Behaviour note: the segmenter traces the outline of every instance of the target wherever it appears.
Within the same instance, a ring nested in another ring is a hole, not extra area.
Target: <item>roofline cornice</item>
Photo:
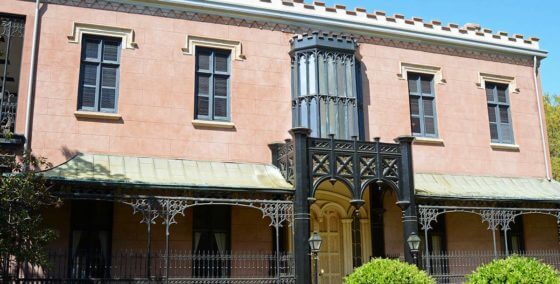
[[[280,24],[304,26],[313,29],[330,31],[356,35],[390,37],[389,38],[444,44],[480,50],[486,50],[530,56],[536,56],[541,59],[546,57],[549,52],[536,48],[524,47],[488,41],[483,38],[479,40],[472,38],[457,35],[453,33],[447,34],[424,31],[419,29],[403,28],[397,25],[376,25],[342,17],[328,17],[320,14],[315,15],[310,13],[304,14],[298,11],[279,10],[229,2],[221,0],[112,0],[116,2],[134,4],[142,4],[154,7],[167,8],[171,7],[192,11],[239,18],[265,21]]]

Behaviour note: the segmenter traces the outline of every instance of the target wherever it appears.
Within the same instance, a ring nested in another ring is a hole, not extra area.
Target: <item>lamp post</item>
[[[318,284],[318,279],[319,275],[318,270],[318,253],[320,250],[322,240],[318,232],[314,232],[308,241],[313,259],[314,265],[314,284]]]
[[[407,239],[407,242],[411,253],[412,253],[414,260],[415,265],[418,266],[418,261],[417,261],[419,249],[421,241],[420,237],[414,232],[412,232]]]

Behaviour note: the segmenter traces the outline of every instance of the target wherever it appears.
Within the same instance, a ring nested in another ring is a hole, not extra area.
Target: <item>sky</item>
[[[549,52],[548,57],[543,60],[541,67],[541,77],[544,93],[560,95],[560,42],[560,22],[558,18],[560,11],[560,0],[464,0],[460,1],[456,0],[323,0],[329,6],[336,4],[346,5],[348,10],[352,10],[356,7],[366,8],[369,12],[373,10],[385,11],[388,15],[403,14],[406,18],[417,17],[423,18],[427,22],[433,20],[440,20],[443,24],[452,23],[462,25],[466,23],[478,23],[484,28],[488,28],[494,31],[505,31],[511,34],[521,34],[527,37],[540,37],[540,48]]]

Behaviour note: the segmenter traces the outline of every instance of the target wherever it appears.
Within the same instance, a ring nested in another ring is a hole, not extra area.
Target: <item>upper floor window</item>
[[[429,74],[408,73],[408,82],[410,106],[411,126],[412,134],[416,136],[429,137],[437,137],[437,125],[435,99],[434,88],[434,76]]]
[[[121,40],[120,38],[103,37],[87,35],[83,35],[82,51],[80,73],[80,84],[78,105],[78,109],[83,111],[106,112],[113,113],[117,111],[120,60]]]
[[[513,144],[514,143],[510,109],[508,91],[508,85],[489,82],[486,82],[485,84],[489,122],[490,129],[491,141],[495,143]]]
[[[224,50],[201,48],[197,48],[196,53],[196,84],[195,88],[196,104],[196,110],[195,119],[209,120],[230,121],[230,116],[229,103],[230,97],[230,56],[231,52]]]

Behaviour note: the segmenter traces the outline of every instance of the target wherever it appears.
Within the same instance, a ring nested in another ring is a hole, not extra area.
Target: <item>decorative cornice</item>
[[[300,34],[316,32],[318,30],[302,23],[293,23],[289,24],[274,22],[270,20],[251,19],[231,13],[227,15],[193,11],[186,7],[180,7],[179,4],[165,6],[151,2],[131,2],[124,0],[41,0],[45,3],[95,9],[154,16],[220,24],[284,32],[294,34]],[[372,44],[449,55],[528,66],[533,64],[531,55],[519,54],[472,48],[434,42],[421,41],[412,39],[403,39],[392,36],[370,35],[354,33],[341,33],[326,28],[317,32],[324,33],[337,34],[341,36],[353,37],[360,43]],[[368,14],[370,18],[384,16],[384,13],[377,12],[373,15]],[[457,25],[451,24],[454,28]],[[319,5],[315,1],[315,6]]]

